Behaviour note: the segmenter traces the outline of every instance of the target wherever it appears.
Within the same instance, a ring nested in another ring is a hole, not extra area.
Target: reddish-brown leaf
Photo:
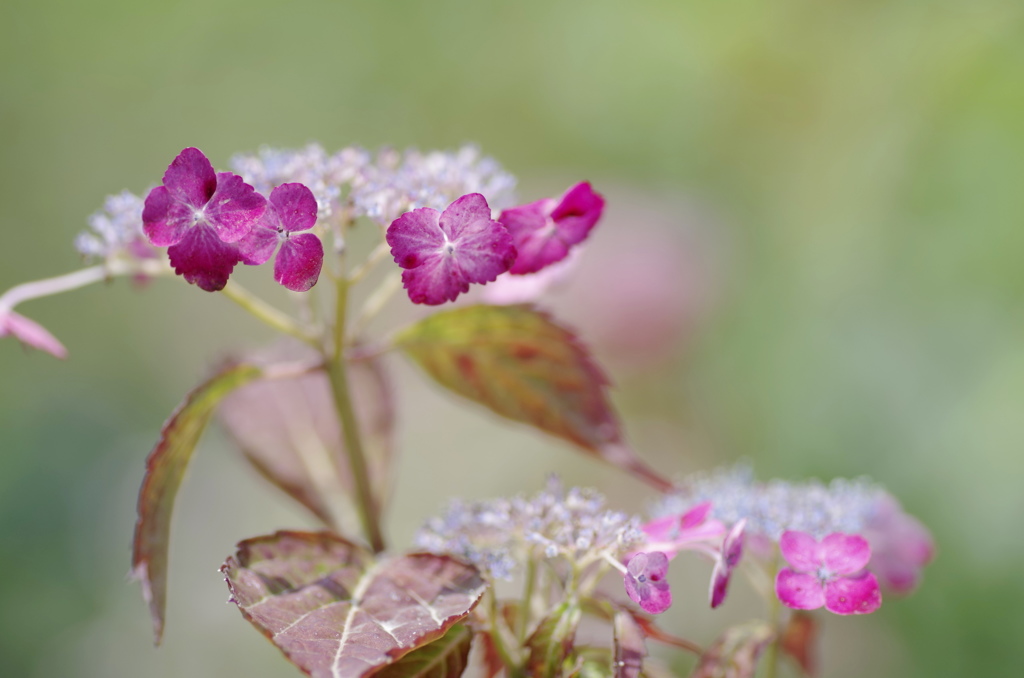
[[[766,647],[774,638],[774,633],[767,623],[759,621],[752,621],[728,629],[706,650],[690,678],[754,678],[761,655]]]
[[[190,392],[162,427],[159,440],[147,459],[145,476],[139,494],[137,507],[138,515],[134,533],[132,575],[141,582],[144,596],[149,606],[154,630],[155,641],[158,645],[162,636],[166,602],[168,553],[170,525],[175,498],[196,445],[221,399],[230,391],[261,376],[260,368],[243,364],[225,369]]]
[[[346,678],[372,675],[406,655],[437,640],[469,614],[487,588],[476,568],[449,557],[430,554],[413,554],[375,562],[361,548],[330,533],[280,532],[240,542],[236,554],[221,567],[233,597],[245,617],[274,643],[292,663],[315,678]]]
[[[473,637],[472,631],[464,624],[458,624],[453,627],[441,638],[412,652],[375,674],[377,678],[457,678],[466,670]]]
[[[226,398],[218,412],[222,422],[249,462],[265,477],[307,508],[328,525],[334,524],[330,509],[332,502],[352,496],[354,490],[344,449],[340,425],[328,379],[323,372],[313,372],[296,378],[259,381],[239,388]],[[349,370],[353,399],[368,460],[376,504],[381,507],[386,501],[393,450],[394,409],[389,383],[380,361],[369,359],[350,364]]]
[[[574,601],[561,603],[545,617],[526,641],[530,653],[525,667],[531,676],[550,676],[561,675],[561,667],[573,648],[576,632],[582,617],[581,607]]]
[[[629,471],[661,490],[669,489],[670,484],[641,461],[622,439],[619,423],[606,394],[607,380],[586,350],[572,333],[553,322],[546,315],[526,306],[498,306],[478,305],[436,313],[406,329],[396,339],[396,343],[440,384],[461,395],[486,406],[502,416],[531,425],[575,444],[588,452]]]
[[[641,673],[643,666],[643,661],[647,654],[644,633],[631,614],[621,610],[615,615],[613,627],[614,633],[614,661],[613,665],[615,678],[637,678]]]
[[[817,625],[813,616],[806,612],[794,611],[782,636],[781,645],[783,651],[794,659],[807,676],[813,676],[817,675],[817,664],[815,651],[818,632]]]

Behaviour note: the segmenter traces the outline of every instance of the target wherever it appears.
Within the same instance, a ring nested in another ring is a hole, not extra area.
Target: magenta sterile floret
[[[517,275],[535,272],[564,259],[569,253],[571,247],[583,241],[600,218],[604,207],[604,198],[594,191],[588,182],[581,182],[572,187],[558,200],[548,198],[502,211],[498,220],[509,230],[518,253],[510,272]]]
[[[636,553],[627,563],[624,578],[624,586],[629,597],[648,613],[657,614],[665,612],[672,605],[672,594],[666,578],[669,560],[664,552],[655,551],[648,553],[644,552]]]
[[[144,233],[152,245],[168,248],[169,259],[176,272],[208,292],[223,289],[231,272],[241,257],[236,243],[248,234],[266,209],[266,199],[233,173],[216,173],[207,157],[198,149],[189,147],[183,150],[174,160],[165,172],[162,185],[152,189],[146,199],[142,216]]]
[[[502,273],[508,271],[516,256],[516,251],[506,227],[491,219],[491,211],[484,196],[477,192],[459,197],[442,212],[426,207],[407,212],[391,223],[385,235],[395,261],[403,269],[402,280],[413,303],[435,305],[455,300],[459,294],[467,292],[471,283],[485,283],[493,281]]]
[[[833,533],[824,537],[820,542],[808,533],[797,531],[785,531],[780,540],[781,553],[791,567],[781,569],[776,578],[776,594],[783,603],[791,608],[808,610],[823,607],[834,613],[842,615],[873,613],[881,604],[881,595],[877,580],[873,574],[865,569],[871,558],[871,549],[866,539],[859,535]]]
[[[269,260],[280,242],[280,248],[275,259],[274,274],[275,280],[290,290],[298,292],[307,291],[316,284],[322,267],[324,252],[320,239],[313,233],[299,233],[313,227],[316,223],[318,208],[317,201],[310,188],[298,183],[287,183],[276,187],[271,193],[266,211],[248,234],[238,244],[242,261],[248,265],[260,265]]]

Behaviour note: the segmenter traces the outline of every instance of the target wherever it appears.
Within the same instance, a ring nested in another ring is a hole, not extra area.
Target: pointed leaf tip
[[[141,582],[143,595],[151,613],[155,643],[160,643],[164,626],[166,602],[170,525],[175,498],[196,445],[221,399],[231,390],[260,377],[260,368],[243,364],[226,368],[190,392],[162,427],[160,437],[147,459],[145,474],[139,493],[137,508],[138,515],[134,534],[131,576]]]
[[[458,394],[482,404],[501,416],[525,423],[575,444],[587,452],[628,471],[662,491],[672,486],[649,467],[623,442],[618,419],[606,394],[608,381],[589,353],[573,333],[555,323],[545,314],[525,305],[497,306],[477,305],[436,313],[406,329],[396,339],[396,344],[440,384]]]

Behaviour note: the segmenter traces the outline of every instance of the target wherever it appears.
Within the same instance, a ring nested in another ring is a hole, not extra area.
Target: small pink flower
[[[241,258],[236,242],[248,234],[266,209],[266,199],[233,173],[216,173],[207,157],[197,148],[185,148],[174,160],[165,172],[162,185],[152,189],[146,198],[142,216],[144,233],[152,245],[168,248],[170,262],[178,274],[207,291],[216,291],[223,288],[235,265]]]
[[[629,597],[648,613],[657,614],[665,612],[672,604],[671,590],[666,578],[669,559],[664,552],[655,551],[648,553],[642,552],[634,554],[627,563],[624,578],[624,586]]]
[[[10,310],[4,311],[0,308],[0,337],[13,336],[27,346],[49,353],[58,358],[63,359],[67,358],[67,350],[54,336],[39,324],[25,317]]]
[[[566,257],[571,247],[584,240],[601,216],[604,206],[604,197],[593,191],[589,182],[581,182],[570,188],[560,200],[544,199],[502,211],[498,219],[508,230],[519,253],[509,272],[516,275],[535,272]]]
[[[725,526],[719,521],[708,518],[712,506],[711,502],[702,502],[681,515],[670,515],[650,521],[641,527],[647,538],[646,548],[667,552],[670,561],[680,550],[696,550],[704,552],[708,550],[707,542],[717,539],[726,532]]]
[[[290,290],[298,292],[308,291],[315,285],[322,267],[324,252],[320,239],[313,233],[296,233],[312,228],[316,223],[318,207],[312,191],[301,183],[287,183],[275,187],[271,193],[266,211],[250,232],[238,244],[242,260],[246,265],[261,265],[271,258],[280,242],[281,246],[275,259],[274,272],[275,280]]]
[[[493,281],[510,267],[516,256],[516,250],[508,231],[499,223],[491,219],[491,211],[483,195],[475,193],[459,197],[441,213],[431,208],[420,208],[404,214],[394,221],[387,230],[386,238],[395,261],[403,269],[402,280],[413,303],[435,305],[454,300],[460,294],[468,291],[470,283],[485,283]]]
[[[781,553],[791,567],[780,570],[776,579],[776,593],[784,604],[793,609],[816,609],[824,606],[831,612],[842,615],[871,613],[879,608],[881,600],[878,582],[872,573],[864,569],[871,558],[871,550],[867,540],[860,536],[837,533],[829,534],[819,542],[812,535],[799,531],[785,531],[780,538]]]
[[[886,492],[880,500],[875,512],[863,534],[871,546],[872,553],[870,566],[885,587],[901,594],[910,593],[918,584],[922,570],[934,557],[935,547],[930,533],[924,525],[914,517],[904,512],[898,501]]]
[[[724,602],[732,572],[738,564],[743,554],[743,537],[746,520],[742,519],[732,527],[724,540],[713,570],[709,595],[711,608],[716,608]]]

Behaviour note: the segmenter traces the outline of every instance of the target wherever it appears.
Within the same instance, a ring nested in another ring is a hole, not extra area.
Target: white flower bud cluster
[[[117,194],[108,196],[102,209],[88,217],[89,230],[82,231],[75,239],[74,246],[85,257],[91,259],[105,259],[127,251],[133,254],[139,254],[129,250],[134,247],[147,248],[142,232],[143,199],[127,190]]]
[[[867,478],[849,479],[835,479],[826,485],[816,480],[801,482],[774,480],[758,484],[749,465],[739,465],[692,476],[680,484],[680,489],[664,497],[651,511],[654,517],[680,514],[700,503],[710,501],[712,505],[711,516],[728,524],[734,524],[743,518],[747,519],[746,530],[747,534],[760,534],[776,542],[785,530],[799,530],[820,538],[832,532],[861,533],[878,510],[886,494],[883,488]]]
[[[469,503],[454,500],[443,515],[429,520],[414,538],[417,547],[433,552],[453,554],[472,563],[495,579],[510,579],[517,564],[534,554],[541,554],[546,558],[565,558],[576,562],[589,561],[605,553],[615,557],[623,555],[643,540],[640,518],[604,509],[605,498],[593,489],[575,488],[564,491],[559,480],[552,478],[546,489],[531,497],[517,497]]]

